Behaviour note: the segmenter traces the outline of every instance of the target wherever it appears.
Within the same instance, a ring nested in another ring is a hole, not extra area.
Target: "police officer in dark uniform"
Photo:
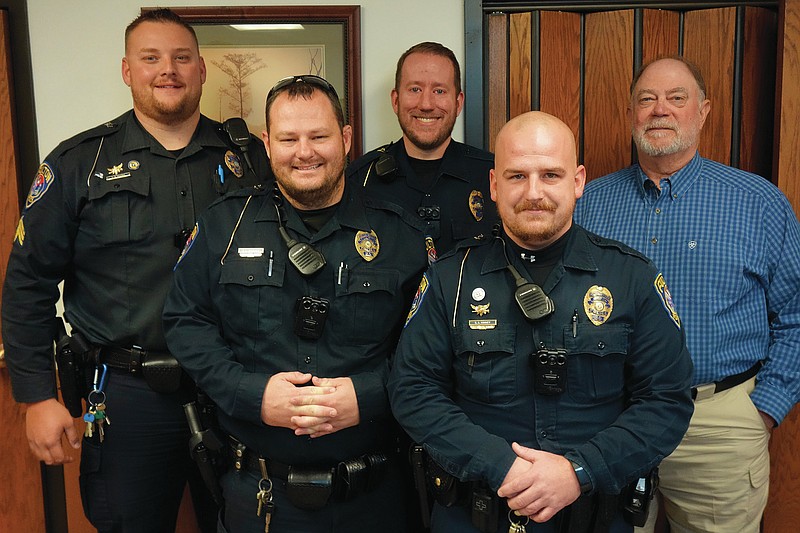
[[[585,182],[585,169],[576,163],[574,138],[566,124],[549,115],[535,111],[513,119],[499,133],[496,145],[496,167],[491,174],[491,189],[503,226],[479,243],[464,246],[433,264],[422,280],[398,346],[389,382],[391,406],[398,420],[413,438],[422,443],[439,470],[437,488],[446,487],[449,474],[463,483],[453,483],[456,493],[437,492],[438,503],[450,496],[451,506],[435,505],[432,521],[433,532],[632,531],[620,511],[628,484],[654,468],[679,442],[693,413],[689,387],[692,368],[681,327],[663,277],[646,258],[622,244],[589,233],[572,223],[572,212]]]
[[[424,221],[422,236],[427,246],[430,262],[449,250],[459,241],[481,235],[488,235],[498,216],[488,191],[488,175],[493,165],[493,155],[481,149],[454,141],[451,137],[454,124],[463,107],[464,95],[461,88],[460,67],[452,51],[438,43],[424,42],[411,47],[398,60],[394,88],[391,93],[392,105],[404,135],[400,140],[372,151],[352,163],[347,170],[348,180],[363,187],[369,197],[381,198],[396,203]]]
[[[200,219],[188,246],[176,268],[174,284],[165,304],[164,318],[169,346],[184,367],[219,407],[218,417],[231,449],[232,467],[220,478],[225,499],[224,528],[231,533],[255,531],[268,527],[277,532],[327,532],[404,531],[405,506],[393,427],[385,385],[393,351],[409,305],[425,265],[424,245],[414,238],[418,221],[393,204],[362,198],[361,189],[345,183],[344,168],[352,137],[334,88],[322,78],[306,75],[281,80],[267,95],[265,142],[278,186],[239,191],[214,204]]]
[[[241,148],[230,140],[220,124],[200,115],[198,106],[205,70],[193,29],[168,9],[144,13],[127,27],[123,79],[132,89],[134,109],[116,119],[64,141],[41,163],[19,222],[3,290],[2,321],[5,346],[15,400],[27,404],[26,430],[32,452],[49,465],[73,461],[71,450],[61,448],[63,434],[74,449],[81,448],[81,492],[86,516],[99,531],[132,532],[173,531],[187,477],[197,475],[188,453],[189,432],[182,405],[194,391],[187,379],[182,385],[178,366],[168,353],[160,316],[175,262],[201,210],[225,192],[262,181],[269,171],[267,160],[255,136]],[[69,412],[56,399],[52,345],[57,332],[55,307],[62,279],[65,314],[75,333],[85,339],[87,374],[91,390],[83,425],[77,432]],[[215,531],[216,514],[208,500],[195,500],[202,530]],[[242,149],[250,148],[246,162]]]

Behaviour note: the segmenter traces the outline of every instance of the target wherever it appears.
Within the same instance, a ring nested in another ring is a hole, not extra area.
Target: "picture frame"
[[[177,7],[169,8],[195,29],[208,72],[200,111],[211,118],[221,121],[232,116],[242,116],[253,133],[259,137],[265,125],[264,106],[267,92],[279,80],[290,75],[313,74],[322,76],[334,86],[341,100],[347,123],[353,126],[353,138],[349,157],[351,161],[363,154],[362,92],[361,79],[360,6],[352,5],[331,6],[253,6]],[[157,8],[147,7],[143,11]]]

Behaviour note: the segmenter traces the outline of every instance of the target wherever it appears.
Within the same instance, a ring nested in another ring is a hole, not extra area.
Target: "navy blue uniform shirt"
[[[692,368],[680,323],[662,276],[646,258],[624,245],[596,236],[575,225],[571,230],[562,260],[554,267],[542,288],[556,304],[554,313],[531,324],[524,317],[514,300],[515,283],[507,268],[502,241],[491,238],[484,243],[460,249],[431,266],[422,281],[398,347],[389,382],[390,400],[395,416],[412,438],[421,443],[446,470],[463,480],[484,480],[497,491],[516,457],[510,446],[513,442],[567,457],[585,467],[595,490],[618,494],[627,483],[650,470],[676,447],[687,429],[693,408],[689,390]],[[566,390],[557,396],[535,393],[532,356],[541,348],[566,350]],[[513,256],[509,246],[508,254],[517,271],[526,272],[519,256]]]
[[[59,282],[64,281],[64,307],[72,325],[94,344],[127,348],[136,345],[153,352],[166,350],[161,318],[163,302],[170,285],[172,269],[181,250],[175,235],[191,229],[202,210],[225,192],[268,179],[271,175],[264,147],[252,136],[249,149],[256,176],[248,170],[238,149],[225,140],[218,123],[201,115],[194,137],[178,156],[163,148],[137,121],[132,110],[116,119],[66,140],[50,153],[39,168],[19,222],[5,280],[2,310],[3,336],[15,399],[19,402],[35,402],[54,397],[53,341],[57,330],[54,321]]]
[[[231,194],[209,208],[198,223],[195,236],[176,267],[174,284],[164,308],[165,327],[170,349],[191,377],[218,404],[221,428],[263,456],[285,464],[328,466],[371,452],[389,450],[393,443],[392,421],[386,389],[390,359],[411,300],[425,264],[424,245],[414,239],[416,222],[395,206],[362,199],[358,188],[348,186],[334,215],[316,234],[310,231],[287,201],[282,217],[289,235],[297,241],[309,243],[324,255],[327,264],[314,275],[305,278],[288,261],[287,246],[279,234],[278,215],[271,190],[246,190]],[[317,439],[296,435],[290,429],[265,425],[261,419],[262,396],[270,376],[285,371],[307,372],[320,377],[351,377],[360,410],[360,424]],[[329,309],[320,339],[301,338],[294,331],[295,304],[303,295],[328,299]]]
[[[492,153],[451,140],[444,153],[438,173],[432,182],[426,181],[414,173],[402,140],[369,152],[351,164],[347,170],[348,181],[363,187],[366,195],[395,203],[423,221],[422,239],[429,235],[435,243],[436,253],[441,256],[453,248],[460,241],[480,235],[489,235],[494,224],[498,220],[496,208],[489,191],[489,171],[495,166]],[[381,166],[375,167],[382,156],[392,156],[395,169],[382,176],[377,175]],[[420,216],[419,207],[425,208],[439,207],[438,220],[426,220],[427,214]]]

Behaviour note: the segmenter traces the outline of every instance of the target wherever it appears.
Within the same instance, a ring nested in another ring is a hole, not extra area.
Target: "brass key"
[[[510,523],[508,533],[526,533],[526,529],[525,525],[529,522],[529,517],[525,516],[520,517],[511,511],[509,511],[508,515],[508,519]]]

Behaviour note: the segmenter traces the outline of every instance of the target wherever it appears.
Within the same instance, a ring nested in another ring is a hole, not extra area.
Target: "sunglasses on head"
[[[323,78],[315,75],[298,75],[286,77],[280,80],[271,88],[266,99],[270,99],[274,93],[281,90],[294,83],[306,83],[319,88],[333,95],[338,99],[338,95],[332,84]]]

